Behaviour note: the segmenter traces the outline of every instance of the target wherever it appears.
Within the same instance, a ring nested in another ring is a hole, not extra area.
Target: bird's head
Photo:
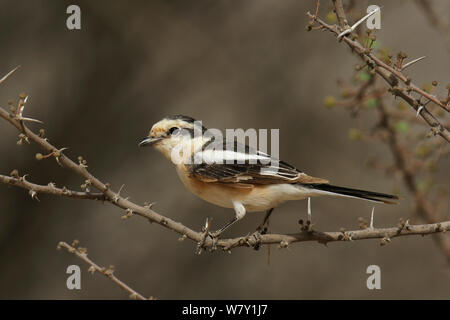
[[[198,135],[201,137],[202,133],[206,131],[206,128],[201,125],[201,123],[190,117],[181,115],[177,115],[164,118],[153,125],[147,137],[144,138],[139,144],[140,147],[149,146],[153,146],[171,161],[172,151],[175,147],[184,147],[188,142],[192,144],[194,137]]]

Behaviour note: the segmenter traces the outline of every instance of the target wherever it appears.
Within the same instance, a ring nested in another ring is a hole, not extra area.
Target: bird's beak
[[[146,137],[139,143],[139,147],[140,147],[150,146],[161,140],[163,139],[161,138],[156,138]]]

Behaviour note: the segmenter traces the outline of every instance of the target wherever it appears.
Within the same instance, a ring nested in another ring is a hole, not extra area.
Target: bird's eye
[[[169,132],[170,135],[177,135],[180,131],[181,130],[177,127],[173,127],[171,128],[170,128],[168,132]]]

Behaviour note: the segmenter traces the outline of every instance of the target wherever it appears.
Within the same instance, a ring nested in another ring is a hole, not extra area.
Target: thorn
[[[202,238],[197,244],[196,254],[200,255],[201,254],[204,247],[205,242],[208,236],[210,236],[210,231],[209,233],[210,226],[210,222],[209,218],[206,218],[205,224],[202,228],[203,233]],[[214,238],[213,236],[212,238]]]
[[[312,217],[311,206],[311,199],[312,198],[308,197],[308,221],[312,221]]]
[[[422,57],[416,59],[412,61],[405,64],[401,69],[401,71],[402,71],[413,64],[422,60],[426,58],[426,56],[422,56]]]
[[[210,227],[210,222],[208,218],[206,218],[205,224],[202,229],[202,231],[207,232],[209,231]]]
[[[40,202],[40,201],[37,196],[37,192],[33,190],[29,190],[29,194],[31,197],[33,199],[39,202]]]
[[[416,117],[419,117],[420,113],[422,110],[423,108],[424,110],[424,106],[422,105],[423,106],[419,106],[419,108],[418,108],[416,113]]]
[[[16,67],[8,73],[2,78],[0,80],[0,85],[3,82],[16,71],[16,70],[20,68],[20,65]]]
[[[379,6],[378,8],[369,13],[358,21],[351,27],[350,28],[345,30],[338,35],[336,39],[340,40],[340,38],[354,31],[358,25],[365,21],[367,19],[381,9],[380,8]]]
[[[26,122],[33,122],[37,123],[44,124],[44,122],[36,119],[24,117],[20,116],[22,115],[17,115],[19,116],[14,117],[14,119],[19,121]],[[20,113],[22,113],[24,108],[23,106],[20,110]]]
[[[372,229],[374,228],[373,223],[374,225],[374,214],[375,206],[373,206],[371,214],[371,217],[370,224],[369,228]]]
[[[407,219],[405,223],[405,227],[407,231],[408,230],[409,232],[410,228],[409,219]]]
[[[118,192],[114,195],[113,200],[112,198],[113,203],[117,203],[120,198],[120,194],[122,190],[125,185],[123,184],[120,188]]]
[[[37,153],[35,156],[36,160],[40,160],[48,158],[52,156],[54,156],[56,159],[57,163],[61,166],[62,166],[61,161],[60,163],[61,152],[68,149],[69,148],[61,148],[61,149],[54,151],[46,155],[42,155],[41,153]]]
[[[157,203],[155,202],[150,203],[146,202],[145,202],[144,204],[144,208],[148,209],[152,209],[152,207]]]

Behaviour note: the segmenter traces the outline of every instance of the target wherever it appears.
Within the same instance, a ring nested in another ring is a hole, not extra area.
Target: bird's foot
[[[205,249],[205,244],[209,236],[211,238],[212,242],[210,249],[212,251],[217,249],[217,242],[222,230],[219,230],[215,232],[211,232],[209,231],[210,225],[210,221],[207,217],[205,224],[202,228],[202,235],[201,239],[197,244],[197,248],[196,252],[197,254],[201,254],[202,250]]]
[[[311,221],[309,220],[306,221],[306,223],[304,223],[303,219],[300,219],[298,223],[299,223],[300,226],[302,231],[308,232],[312,232],[313,230],[313,225]]]
[[[263,224],[259,226],[256,229],[255,234],[256,232],[262,235],[265,234],[267,234],[269,230],[269,226],[267,224]]]
[[[253,237],[255,241],[254,244],[253,246],[252,244],[253,249],[257,251],[260,249],[261,243],[261,237],[262,235],[267,233],[268,228],[266,227],[262,230],[260,231],[258,226],[258,229],[251,235],[248,237]]]
[[[208,231],[208,234],[207,234],[212,240],[216,240],[219,239],[220,236],[222,232],[221,230],[219,230],[212,232]]]

